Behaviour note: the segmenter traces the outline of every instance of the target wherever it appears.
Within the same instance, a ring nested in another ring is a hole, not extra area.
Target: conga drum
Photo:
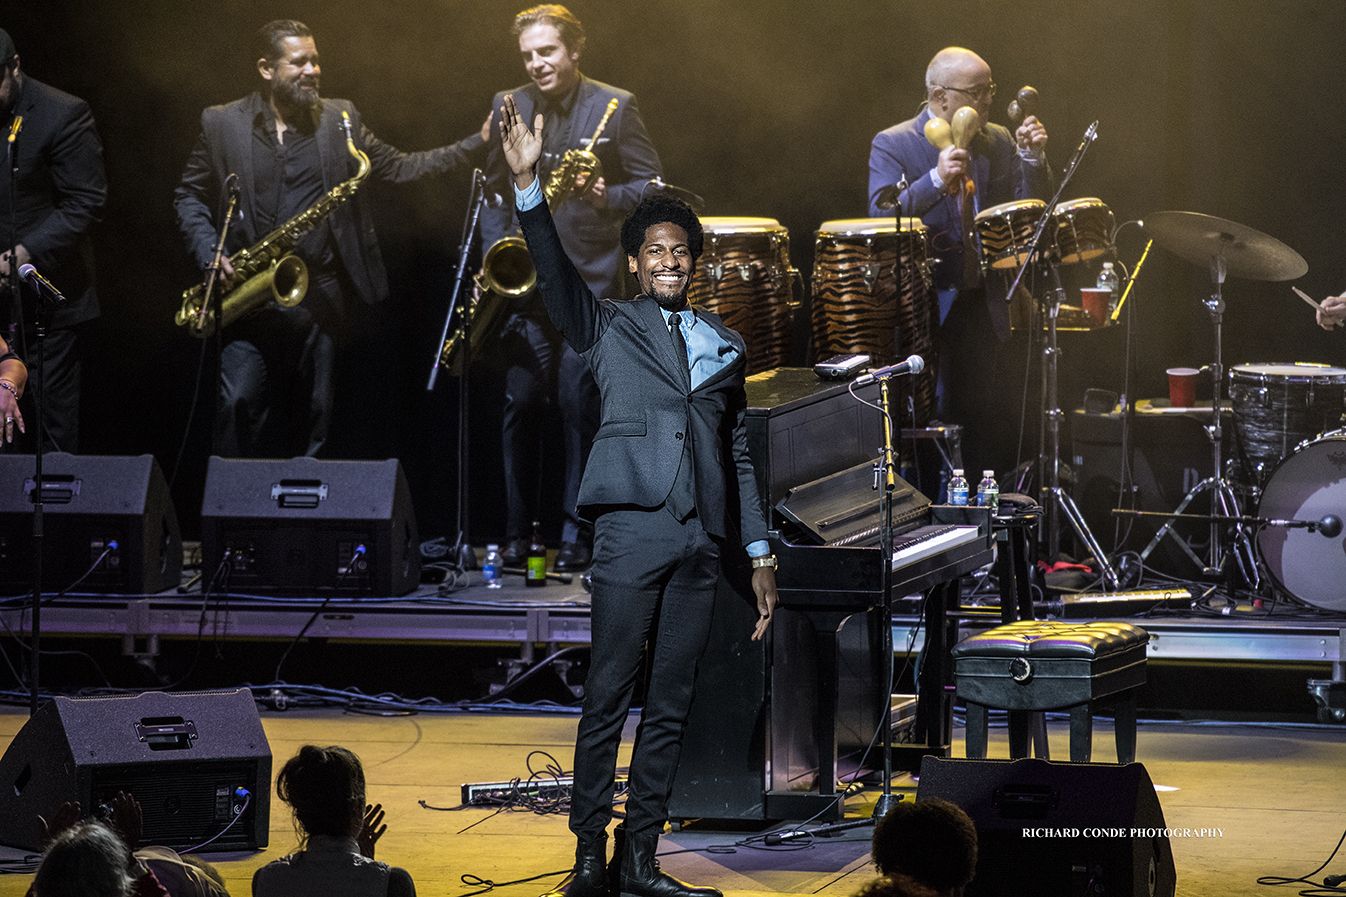
[[[1028,259],[1028,250],[1035,227],[1046,205],[1041,199],[1027,199],[999,204],[984,210],[976,215],[974,225],[981,244],[981,259],[985,270],[1009,270],[1011,275]]]
[[[703,252],[697,262],[689,292],[689,301],[719,315],[725,324],[743,337],[747,348],[747,373],[752,374],[790,364],[795,303],[792,291],[792,280],[799,273],[790,266],[788,231],[773,218],[707,216],[701,218],[704,236]]]
[[[886,365],[918,353],[925,361],[925,370],[912,378],[917,427],[928,423],[934,411],[936,374],[935,339],[938,317],[928,264],[928,230],[918,218],[902,218],[900,231],[894,219],[864,218],[825,221],[815,233],[812,318],[815,359],[822,360],[837,354],[868,353],[878,365]],[[904,408],[902,425],[910,425]]]
[[[1086,197],[1058,204],[1053,212],[1052,221],[1053,235],[1062,265],[1067,265],[1090,260],[1106,254],[1115,256],[1112,238],[1114,226],[1114,216],[1108,206],[1098,198]]]

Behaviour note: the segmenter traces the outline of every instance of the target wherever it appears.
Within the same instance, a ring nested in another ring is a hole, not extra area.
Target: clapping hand
[[[373,860],[375,856],[375,845],[385,832],[387,828],[386,824],[382,824],[385,815],[381,804],[367,805],[362,822],[361,829],[357,837],[358,846],[362,855]]]

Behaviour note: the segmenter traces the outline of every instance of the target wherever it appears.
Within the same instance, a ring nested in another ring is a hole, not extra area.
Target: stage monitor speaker
[[[212,457],[209,462],[202,509],[202,551],[204,576],[212,579],[223,561],[228,560],[227,589],[235,593],[304,594],[393,597],[410,593],[419,583],[421,560],[416,520],[405,476],[398,461],[322,461],[310,458],[279,460],[241,460]]]
[[[916,799],[935,797],[955,803],[971,817],[979,834],[977,875],[966,891],[967,897],[1037,895],[1126,895],[1130,897],[1173,897],[1176,879],[1173,858],[1162,810],[1146,768],[1138,762],[1124,765],[1054,762],[1040,759],[998,760],[945,759],[927,756],[923,761]]]
[[[119,790],[133,795],[143,812],[142,844],[158,844],[184,851],[220,834],[210,847],[216,850],[254,850],[268,845],[272,755],[249,689],[231,691],[174,693],[152,692],[128,696],[76,698],[57,697],[40,707],[18,732],[0,761],[0,843],[35,852],[41,851],[39,814],[48,818],[65,801],[79,801],[85,816],[105,813]],[[246,802],[239,788],[251,794]]]
[[[91,456],[56,452],[43,455],[43,591],[60,592],[88,572],[78,587],[81,592],[152,594],[180,585],[183,542],[165,477],[153,456]],[[10,592],[32,589],[34,462],[32,455],[0,455],[0,589]]]

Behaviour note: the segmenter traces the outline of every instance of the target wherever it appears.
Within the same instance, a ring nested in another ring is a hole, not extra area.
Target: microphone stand
[[[199,314],[203,325],[206,315],[213,316],[213,325],[210,337],[214,345],[215,376],[212,448],[214,455],[221,452],[221,429],[219,415],[223,390],[223,375],[222,292],[216,289],[221,262],[225,255],[225,246],[228,234],[237,209],[240,196],[239,180],[236,174],[230,172],[225,181],[228,203],[218,235],[211,263],[205,271],[204,294]]]
[[[38,292],[35,303],[35,332],[37,343],[36,365],[38,376],[29,386],[34,405],[34,476],[31,496],[33,503],[32,528],[33,587],[32,598],[31,651],[29,661],[30,699],[30,716],[37,713],[39,700],[40,648],[41,623],[40,618],[43,572],[43,492],[42,485],[43,431],[42,394],[46,390],[43,375],[46,300]],[[17,219],[18,136],[22,128],[22,117],[17,114],[17,100],[7,144],[10,164],[10,182],[9,285],[11,312],[9,327],[11,347],[22,356],[27,354],[26,340],[22,339],[23,283],[18,274],[17,249]]]
[[[44,495],[43,474],[43,452],[42,437],[44,420],[43,412],[45,384],[39,375],[37,388],[33,390],[35,427],[37,440],[34,453],[34,474],[32,491],[33,511],[33,587],[30,674],[30,716],[37,714],[39,699],[40,618],[43,576]],[[34,290],[36,297],[34,317],[35,323],[37,369],[42,372],[45,362],[45,341],[48,309],[54,302],[41,291]],[[21,281],[21,278],[11,278],[11,282]]]
[[[892,586],[894,547],[892,512],[893,493],[896,487],[895,470],[894,430],[890,405],[890,374],[878,378],[883,422],[884,441],[879,462],[875,466],[875,488],[882,486],[880,524],[880,543],[882,564],[881,579],[881,590],[883,606],[883,646],[887,684],[884,689],[882,710],[880,717],[883,734],[882,748],[883,760],[883,792],[875,804],[872,814],[874,818],[882,818],[902,797],[893,795],[891,789],[892,761],[891,693],[894,670],[892,627]]]
[[[9,195],[10,218],[9,223],[9,282],[10,310],[8,342],[12,350],[22,356],[27,353],[17,338],[21,335],[22,305],[17,273],[17,209],[18,147],[17,138],[22,128],[22,117],[17,115],[17,100],[15,106],[16,119],[11,125],[11,131],[7,143],[10,164]]]
[[[474,169],[468,207],[448,311],[427,382],[427,391],[433,391],[443,358],[443,349],[448,344],[456,317],[461,334],[458,350],[463,353],[458,379],[457,445],[458,449],[457,478],[457,534],[453,551],[460,569],[469,570],[475,568],[475,558],[467,538],[468,500],[468,443],[469,409],[468,371],[471,358],[471,294],[464,289],[471,249],[479,224],[480,215],[485,202],[485,178],[481,169]]]
[[[1054,258],[1045,263],[1050,269],[1054,281],[1052,295],[1046,312],[1048,335],[1044,351],[1043,378],[1044,423],[1038,469],[1047,481],[1042,486],[1047,523],[1047,555],[1054,560],[1060,553],[1060,514],[1064,513],[1080,539],[1094,556],[1100,567],[1106,589],[1117,590],[1120,580],[1071,497],[1060,487],[1060,421],[1062,416],[1058,395],[1058,373],[1059,353],[1057,322],[1060,305],[1065,299],[1056,262]],[[1013,297],[1029,265],[1039,254],[1039,247],[1060,198],[1097,133],[1096,120],[1087,129],[1053,196],[1044,208],[1025,253],[1025,257],[1007,295]]]

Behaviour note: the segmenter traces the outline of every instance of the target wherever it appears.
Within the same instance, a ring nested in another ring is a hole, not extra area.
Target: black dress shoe
[[[649,831],[638,834],[626,833],[619,879],[620,897],[723,897],[722,892],[715,888],[691,886],[662,871],[655,856],[659,832]]]
[[[576,543],[568,542],[562,543],[555,558],[553,569],[557,572],[578,572],[587,569],[592,561],[592,549],[587,542],[582,541]]]
[[[502,559],[505,567],[522,568],[525,564],[530,545],[527,539],[520,538],[509,540],[502,553]]]

